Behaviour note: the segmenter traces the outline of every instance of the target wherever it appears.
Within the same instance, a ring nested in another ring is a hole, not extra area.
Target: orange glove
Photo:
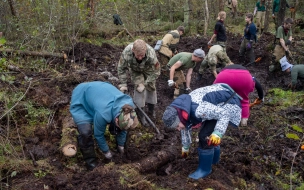
[[[254,102],[250,104],[250,108],[255,105],[259,105],[262,101],[263,103],[263,99],[256,98]]]
[[[221,138],[216,134],[212,133],[209,137],[207,141],[208,146],[212,145],[215,146],[219,145],[221,141]]]

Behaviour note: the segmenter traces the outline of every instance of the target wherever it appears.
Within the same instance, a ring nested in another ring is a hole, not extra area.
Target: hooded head
[[[139,123],[137,115],[135,111],[131,106],[127,105],[124,105],[122,109],[118,117],[117,116],[118,120],[117,123],[118,127],[122,130],[134,129]]]
[[[282,60],[281,65],[282,71],[285,71],[293,66],[293,65],[289,63],[286,61],[283,62]]]
[[[166,127],[171,128],[177,128],[178,124],[180,123],[180,119],[179,119],[177,110],[173,107],[172,106],[168,106],[165,111],[163,115],[162,119]]]

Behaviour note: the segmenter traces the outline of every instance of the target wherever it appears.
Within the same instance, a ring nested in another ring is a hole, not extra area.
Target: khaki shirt
[[[176,62],[180,61],[183,64],[178,68],[176,70],[176,71],[185,70],[190,68],[194,68],[196,64],[193,60],[192,62],[192,53],[184,52],[180,52],[182,53],[179,53],[172,57],[167,65],[169,68],[173,66]]]
[[[178,42],[179,42],[180,38],[179,32],[177,30],[173,30],[166,34],[162,40],[162,45],[160,50],[158,51],[162,54],[170,58],[173,56],[173,52],[172,51],[169,47],[173,45],[177,46]]]

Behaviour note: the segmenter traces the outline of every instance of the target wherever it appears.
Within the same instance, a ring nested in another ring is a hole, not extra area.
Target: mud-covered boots
[[[93,146],[92,146],[88,148],[80,148],[80,150],[83,156],[83,158],[86,164],[87,169],[89,170],[93,170],[98,164],[98,162],[96,156],[95,151]]]
[[[149,104],[148,102],[147,106],[148,104],[148,114],[154,118],[152,119],[156,119],[155,106],[155,104]]]
[[[142,111],[138,110],[138,113],[137,111],[138,115],[139,119],[140,117],[140,121],[143,126],[148,126],[149,125],[146,119],[146,118],[142,112],[144,109],[145,108],[141,108]]]
[[[188,177],[193,179],[197,180],[201,178],[203,178],[210,174],[212,170],[212,166],[214,154],[214,148],[208,149],[202,149],[198,148],[199,160],[199,165],[196,171],[190,174]]]

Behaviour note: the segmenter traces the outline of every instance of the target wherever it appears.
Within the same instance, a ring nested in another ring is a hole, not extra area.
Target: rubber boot
[[[199,160],[199,165],[197,169],[194,173],[192,173],[187,177],[197,180],[201,178],[203,178],[207,176],[211,173],[212,169],[212,165],[214,154],[214,148],[210,149],[202,149],[198,148]]]
[[[155,120],[156,116],[155,110],[154,107],[155,109],[155,104],[149,104],[148,102],[147,106],[148,104],[148,111],[149,115],[151,115]]]
[[[214,148],[214,155],[212,164],[218,164],[220,159],[220,145],[216,146]]]
[[[140,119],[142,125],[145,126],[149,126],[148,121],[147,123],[146,118],[142,112],[138,110],[138,112],[137,112]],[[140,109],[144,110],[144,108],[142,108]]]
[[[93,170],[98,164],[98,162],[96,156],[95,151],[93,146],[90,147],[85,149],[84,148],[80,148],[81,152],[86,163],[86,166],[88,170]]]

